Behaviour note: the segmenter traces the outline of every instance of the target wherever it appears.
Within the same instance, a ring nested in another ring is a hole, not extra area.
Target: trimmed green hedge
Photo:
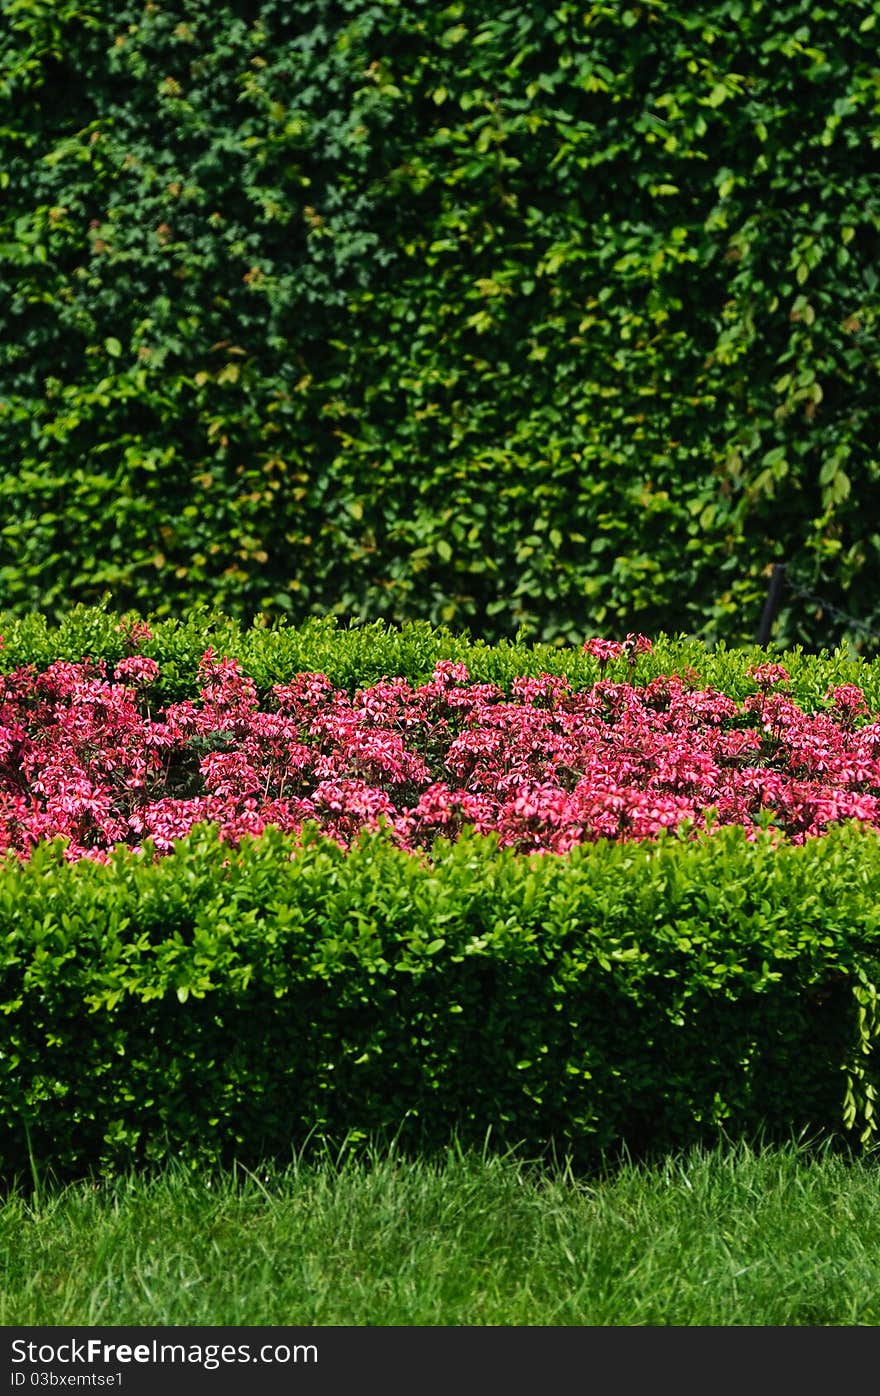
[[[428,619],[509,637],[523,624],[535,638],[577,640],[583,628],[684,631],[738,643],[754,635],[770,562],[785,557],[796,580],[880,630],[878,400],[878,239],[877,8],[874,0],[642,0],[522,7],[500,0],[345,0],[2,0],[0,34],[0,590],[17,612],[114,593],[118,604],[180,613],[196,597],[248,619],[258,612]],[[778,626],[785,643],[835,643],[842,630],[830,613],[789,595]]]
[[[107,865],[65,862],[61,845],[41,846],[26,867],[8,859],[0,871],[0,1173],[51,1168],[60,1176],[175,1157],[205,1163],[287,1157],[310,1139],[399,1135],[402,1147],[437,1148],[455,1133],[466,1143],[561,1151],[587,1167],[624,1144],[635,1154],[716,1137],[719,1131],[781,1139],[796,1129],[873,1139],[880,1028],[875,990],[880,972],[880,861],[877,837],[849,826],[800,847],[774,847],[764,835],[751,845],[733,828],[693,844],[666,837],[651,845],[591,845],[565,857],[518,857],[477,836],[437,846],[431,862],[396,850],[381,835],[365,836],[348,855],[309,829],[299,841],[272,832],[233,851],[208,830],[197,830],[162,861],[117,851]]]
[[[566,676],[577,690],[592,684],[600,677],[600,665],[580,647],[505,641],[493,644],[423,622],[409,622],[399,628],[381,621],[341,628],[335,617],[309,618],[302,626],[265,618],[246,629],[234,618],[193,607],[185,620],[148,617],[153,637],[138,644],[138,652],[156,658],[162,673],[151,692],[154,704],[196,695],[199,661],[206,648],[238,660],[263,693],[303,671],[324,672],[336,686],[351,692],[385,677],[404,677],[415,683],[428,681],[438,659],[464,662],[475,682],[495,682],[508,692],[514,678],[548,673]],[[748,668],[768,661],[781,662],[791,675],[786,690],[809,712],[821,707],[829,686],[853,682],[863,689],[872,712],[880,712],[880,662],[850,657],[844,649],[807,655],[799,647],[786,651],[749,646],[729,651],[722,642],[711,652],[696,638],[659,635],[651,655],[640,655],[632,671],[623,658],[607,664],[604,677],[641,684],[660,674],[688,674],[697,686],[714,687],[739,700],[757,690]],[[131,652],[125,634],[139,617],[114,612],[103,606],[69,608],[56,624],[39,612],[22,618],[0,611],[0,674],[29,663],[42,670],[56,660],[78,661],[87,657],[114,663]]]

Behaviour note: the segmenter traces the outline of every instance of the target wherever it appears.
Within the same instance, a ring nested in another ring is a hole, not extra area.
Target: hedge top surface
[[[238,661],[263,694],[301,672],[320,672],[348,693],[383,678],[400,676],[414,683],[427,682],[440,659],[464,663],[475,682],[495,682],[509,693],[514,678],[547,674],[565,676],[576,691],[595,683],[600,676],[646,683],[662,674],[688,675],[697,686],[710,686],[740,701],[756,690],[749,670],[765,662],[782,662],[789,676],[787,691],[806,711],[818,710],[829,687],[850,683],[860,686],[872,711],[880,710],[880,662],[852,655],[845,646],[811,655],[800,647],[763,649],[753,644],[729,649],[722,640],[712,650],[698,638],[660,633],[653,638],[652,652],[640,655],[634,672],[622,656],[604,664],[583,648],[591,630],[586,625],[581,643],[562,646],[519,639],[492,643],[449,628],[416,621],[399,626],[380,621],[345,626],[334,616],[308,618],[302,625],[262,615],[248,627],[238,619],[195,603],[182,618],[115,610],[106,599],[96,606],[69,606],[58,619],[36,611],[23,616],[0,610],[0,674],[30,663],[40,671],[57,660],[99,659],[114,663],[134,651],[154,658],[162,669],[155,695],[164,702],[192,696],[197,691],[199,665],[206,649]]]

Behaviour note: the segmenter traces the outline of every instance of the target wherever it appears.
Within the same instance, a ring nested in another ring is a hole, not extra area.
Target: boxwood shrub
[[[864,1144],[874,1138],[880,962],[880,851],[876,834],[845,825],[798,848],[728,828],[691,843],[667,836],[654,843],[586,846],[565,857],[515,855],[476,835],[437,845],[430,859],[397,850],[381,833],[365,834],[348,854],[310,827],[297,837],[271,832],[234,850],[202,826],[162,860],[118,848],[107,864],[66,861],[62,843],[40,845],[27,865],[9,857],[0,868],[0,1171],[9,1178],[33,1166],[61,1177],[174,1158],[205,1164],[284,1159],[313,1140],[397,1137],[401,1147],[429,1150],[456,1137],[468,1144],[556,1151],[589,1168],[624,1146],[637,1154],[732,1134],[776,1138],[802,1129]]]

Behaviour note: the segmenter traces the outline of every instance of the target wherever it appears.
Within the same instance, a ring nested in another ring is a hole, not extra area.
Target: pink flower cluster
[[[762,665],[752,672],[757,691],[743,703],[679,677],[659,677],[642,687],[601,679],[590,689],[575,693],[566,679],[549,675],[515,680],[508,698],[496,685],[472,683],[464,665],[441,661],[429,682],[417,687],[402,678],[385,679],[348,697],[321,674],[305,673],[275,687],[262,708],[254,684],[235,662],[207,651],[201,663],[199,696],[152,714],[147,693],[160,674],[156,661],[134,652],[116,664],[56,662],[41,674],[26,666],[0,678],[0,847],[26,856],[38,841],[60,835],[68,839],[67,856],[103,859],[116,842],[139,847],[148,837],[161,853],[199,822],[215,822],[230,842],[273,825],[292,831],[311,819],[345,845],[363,828],[385,824],[401,845],[415,850],[470,824],[518,850],[562,852],[596,838],[645,839],[686,822],[691,830],[736,823],[751,832],[770,822],[796,842],[821,833],[837,820],[856,819],[880,828],[880,721],[868,721],[863,694],[850,684],[829,691],[824,711],[808,715],[782,691],[788,676],[780,666]],[[617,654],[644,652],[644,637],[630,637]],[[616,656],[589,641],[599,662]]]
[[[598,661],[602,678],[609,662],[625,655],[629,667],[634,666],[638,655],[652,652],[653,646],[649,638],[640,634],[628,633],[624,642],[595,637],[587,640],[583,646],[583,650]]]

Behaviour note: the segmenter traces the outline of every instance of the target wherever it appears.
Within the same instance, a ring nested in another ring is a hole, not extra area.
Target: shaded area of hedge
[[[300,842],[272,833],[233,852],[209,830],[197,831],[157,864],[120,851],[109,865],[65,863],[60,846],[42,846],[27,867],[8,861],[0,872],[0,1156],[5,1174],[23,1169],[27,1156],[64,1174],[177,1156],[204,1162],[288,1157],[310,1138],[399,1134],[403,1147],[437,1148],[455,1134],[467,1144],[559,1149],[586,1166],[623,1144],[636,1153],[743,1132],[788,1139],[793,1128],[871,1138],[877,1071],[876,983],[880,967],[880,864],[877,837],[848,826],[799,848],[747,842],[733,829],[689,845],[670,838],[651,845],[593,846],[563,858],[516,858],[475,837],[437,846],[430,862],[394,849],[380,835],[365,836],[350,854],[307,830]]]
[[[583,627],[684,630],[736,642],[754,635],[769,563],[784,555],[795,579],[880,629],[878,502],[877,259],[880,195],[876,106],[877,11],[871,0],[718,0],[518,7],[506,3],[237,0],[80,0],[6,4],[0,45],[3,212],[0,216],[0,588],[15,609],[93,599],[109,586],[120,603],[180,612],[195,596],[240,615],[326,613],[477,625],[484,634],[575,640]],[[779,620],[785,642],[828,643],[841,633],[830,615],[798,601]]]

